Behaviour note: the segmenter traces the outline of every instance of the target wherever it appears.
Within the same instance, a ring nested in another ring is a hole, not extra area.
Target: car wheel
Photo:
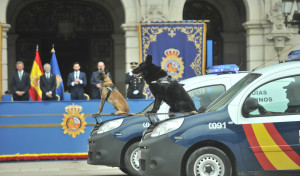
[[[230,161],[227,155],[222,151],[221,150],[214,147],[204,147],[199,149],[192,153],[188,160],[187,164],[186,169],[187,176],[232,176],[232,166]]]
[[[127,170],[125,168],[121,167],[119,169],[124,173],[128,175],[129,174]]]
[[[140,175],[139,174],[138,169],[139,171],[139,158],[138,156],[140,155],[139,150],[139,145],[138,147],[139,142],[134,142],[136,143],[131,144],[131,146],[126,150],[124,158],[124,163],[125,169],[129,175],[136,176]]]

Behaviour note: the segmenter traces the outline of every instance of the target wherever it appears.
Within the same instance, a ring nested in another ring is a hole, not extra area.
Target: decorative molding
[[[283,49],[285,45],[285,41],[291,39],[292,35],[291,34],[287,29],[284,23],[284,17],[282,13],[282,4],[283,3],[279,2],[275,4],[275,6],[270,13],[267,14],[267,18],[272,24],[272,28],[271,33],[268,34],[267,38],[270,40],[274,40],[274,44],[276,49],[278,52],[282,50]]]
[[[2,24],[3,36],[3,38],[7,38],[7,33],[11,27],[11,25],[9,24]]]
[[[138,28],[136,23],[125,23],[121,25],[122,29],[126,32],[127,31],[137,31],[137,27]]]
[[[162,8],[161,6],[157,5],[151,5],[147,10],[147,12],[145,16],[143,16],[141,20],[144,21],[165,21],[167,20],[163,13]]]

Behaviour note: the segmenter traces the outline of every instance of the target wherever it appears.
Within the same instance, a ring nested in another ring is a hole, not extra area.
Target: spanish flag
[[[30,76],[31,82],[31,87],[29,91],[30,98],[34,101],[41,101],[42,99],[42,92],[39,85],[40,77],[40,76],[44,74],[43,71],[41,62],[38,50],[38,48],[37,46],[36,53],[35,60],[34,60]]]

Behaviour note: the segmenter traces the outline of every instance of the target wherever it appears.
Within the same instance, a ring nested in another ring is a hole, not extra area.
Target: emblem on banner
[[[56,81],[57,85],[56,87],[57,89],[60,85],[62,81],[62,78],[58,75],[56,75]]]
[[[178,57],[180,54],[179,50],[172,48],[165,50],[164,55],[165,53],[166,58],[163,57],[162,60],[161,65],[162,69],[163,69],[170,75],[176,79],[181,78],[184,72],[184,64],[181,57]]]
[[[74,138],[81,133],[84,133],[85,126],[86,124],[84,116],[84,113],[79,113],[82,111],[82,107],[81,106],[72,104],[72,105],[67,106],[66,105],[65,110],[68,114],[64,114],[63,122],[61,124],[63,128],[64,132],[64,134],[68,133],[70,135]]]

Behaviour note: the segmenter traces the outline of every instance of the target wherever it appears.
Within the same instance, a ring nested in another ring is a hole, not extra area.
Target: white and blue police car
[[[138,157],[139,151],[138,143],[139,143],[144,131],[150,124],[148,117],[144,115],[138,115],[134,116],[129,116],[106,121],[99,124],[93,129],[89,138],[88,151],[88,164],[95,165],[105,165],[115,167],[119,167],[122,171],[131,175],[138,175],[139,163]],[[224,92],[237,82],[248,74],[248,72],[238,72],[238,67],[235,65],[224,65],[220,66],[214,66],[206,71],[210,74],[194,77],[179,82],[183,84],[185,89],[194,101],[196,108],[202,111],[218,97]],[[168,113],[169,107],[167,104],[163,103],[157,113]],[[151,116],[152,120],[162,120],[169,117],[166,115],[160,115],[156,116]],[[143,111],[145,113],[153,108],[153,103]]]
[[[154,123],[144,132],[143,137],[140,143],[140,174],[150,176],[166,175],[179,176],[222,176],[245,175],[275,175],[279,176],[288,175],[300,175],[300,61],[291,61],[263,68],[250,73],[224,93],[209,106],[203,114],[190,115],[183,117],[177,117]]]

